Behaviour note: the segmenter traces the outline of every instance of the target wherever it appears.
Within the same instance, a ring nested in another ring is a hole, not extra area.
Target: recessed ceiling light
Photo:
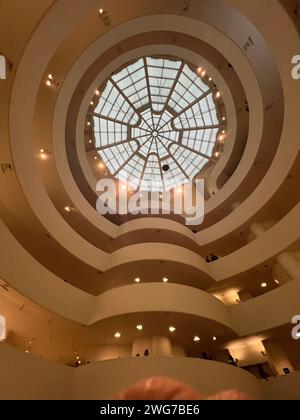
[[[170,326],[169,329],[169,330],[171,333],[175,332],[176,328],[174,326]]]
[[[91,126],[91,122],[87,122],[87,126]]]
[[[203,78],[206,74],[206,72],[204,71],[202,71],[201,75]]]
[[[219,158],[218,157],[220,156],[220,152],[215,152],[215,157]]]
[[[140,281],[140,278],[135,278],[134,281],[136,283],[140,283],[141,279]]]
[[[209,79],[210,83],[212,80],[212,78],[210,76]]]
[[[263,288],[266,288],[267,287],[267,283],[265,282],[261,284],[262,289]]]
[[[142,331],[143,330],[143,326],[141,325],[137,325],[136,328],[137,330]]]
[[[80,357],[78,356],[75,358],[78,360],[80,360]]]
[[[222,130],[222,134],[225,135],[226,133],[226,131],[224,130]]]
[[[164,276],[163,281],[164,283],[168,283],[169,279],[165,277]]]
[[[46,82],[46,85],[49,87],[53,86],[52,85],[51,79],[50,81],[49,78]]]
[[[121,333],[120,332],[116,332],[114,335],[115,338],[121,338]]]
[[[78,363],[80,366],[82,362],[79,360]]]
[[[25,353],[28,354],[29,354],[29,350],[26,350]]]
[[[217,91],[216,96],[217,99],[221,97],[221,93],[219,91],[218,93]]]
[[[51,74],[49,74],[48,77],[49,80],[53,80],[53,75]]]
[[[222,117],[222,121],[226,121],[226,117]]]
[[[94,104],[93,100],[92,102],[91,100],[90,105],[93,106]]]
[[[46,159],[50,156],[50,152],[44,149],[40,149],[40,158],[43,160],[48,160]]]
[[[102,8],[99,9],[99,14],[102,16],[104,13],[104,9]]]
[[[68,213],[72,212],[71,211],[71,207],[69,206],[67,206],[63,209]]]
[[[100,96],[100,91],[97,89],[95,92],[96,97],[97,96]]]
[[[93,141],[91,140],[89,140],[89,144],[92,144]]]
[[[279,285],[281,283],[276,279],[274,279],[275,283]]]
[[[201,340],[199,336],[195,336],[193,340],[195,342],[199,342]]]
[[[201,68],[203,67],[198,67],[197,70],[198,73],[201,73],[203,69]]]
[[[296,332],[296,337],[300,338],[300,332],[298,332],[297,334]]]
[[[96,156],[95,155],[94,160],[98,160],[98,157]]]
[[[217,341],[217,337],[215,336],[213,336],[213,341]]]

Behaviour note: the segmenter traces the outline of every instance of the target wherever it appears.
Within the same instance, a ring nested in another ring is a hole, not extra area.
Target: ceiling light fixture
[[[216,94],[216,98],[219,99],[221,97],[221,93],[218,91]]]
[[[141,282],[140,278],[135,278],[134,282],[136,283],[140,283]]]
[[[201,340],[199,336],[195,336],[193,340],[195,342],[199,342]]]
[[[215,336],[213,336],[213,341],[217,341],[217,337]]]
[[[59,82],[56,80],[55,80],[53,75],[52,74],[48,74],[46,82],[46,85],[49,87],[53,87],[51,86],[57,87],[59,86]]]
[[[44,149],[40,149],[40,158],[43,160],[47,160],[50,155],[51,155],[51,152],[48,150]]]
[[[7,76],[7,67],[8,61],[6,57],[1,54],[0,55],[0,79],[2,80],[6,80]]]
[[[267,287],[267,283],[265,282],[261,284],[262,289],[263,288],[266,288]]]
[[[114,335],[115,338],[121,338],[121,333],[120,332],[116,332]]]
[[[170,332],[172,333],[176,331],[176,328],[174,326],[170,326],[169,329]]]
[[[137,325],[136,328],[138,331],[142,331],[143,330],[143,326],[141,325]]]
[[[168,283],[169,279],[165,277],[164,276],[163,281],[164,283]]]
[[[274,282],[278,285],[280,285],[280,282],[276,279],[274,279]]]
[[[97,96],[100,96],[100,92],[98,88],[95,92],[96,97]]]

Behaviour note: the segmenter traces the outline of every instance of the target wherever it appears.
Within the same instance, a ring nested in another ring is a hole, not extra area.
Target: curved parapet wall
[[[106,318],[128,313],[143,312],[175,312],[207,318],[215,321],[224,325],[232,330],[232,325],[231,320],[227,313],[227,309],[224,304],[217,299],[205,292],[190,287],[172,284],[160,284],[150,283],[123,287],[104,293],[97,298],[97,306],[93,317],[89,323],[93,323]]]
[[[49,363],[24,354],[9,346],[0,343],[0,367],[1,371],[0,400],[42,400],[46,399],[55,400],[92,400],[111,399],[125,388],[140,380],[154,375],[167,376],[183,382],[199,391],[205,397],[229,389],[236,389],[247,394],[251,399],[300,399],[298,383],[300,374],[294,374],[268,381],[258,381],[255,377],[241,369],[220,363],[193,359],[175,357],[165,358],[149,358],[116,360],[92,364],[78,369],[74,369],[59,365],[55,366]],[[110,377],[110,381],[103,381],[103,377]],[[213,377],[214,381],[207,381],[208,377]]]
[[[9,346],[0,343],[0,365],[2,382],[6,387],[0,386],[0,399],[76,399],[87,400],[112,399],[121,391],[137,381],[154,375],[171,377],[190,385],[206,396],[231,388],[236,388],[254,398],[261,399],[262,395],[259,382],[254,376],[242,370],[221,363],[184,358],[173,357],[167,358],[152,358],[128,359],[109,361],[88,365],[79,369],[74,369],[59,365],[55,366],[49,363],[24,354]],[[214,381],[206,381],[213,374]],[[109,382],[102,379],[110,377]]]

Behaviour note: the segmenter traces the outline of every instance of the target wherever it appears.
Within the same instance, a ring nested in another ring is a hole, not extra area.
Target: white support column
[[[149,356],[172,356],[172,345],[170,339],[166,337],[160,336],[154,336],[152,337],[142,337],[134,340],[132,347],[132,357],[136,357],[137,355],[142,356],[150,355]]]
[[[152,340],[152,351],[153,356],[171,356],[172,352],[172,345],[170,339],[166,337],[158,336],[154,336]]]
[[[256,238],[265,233],[266,231],[266,229],[264,225],[260,223],[253,223],[250,227],[249,229],[251,234],[253,234]]]
[[[280,376],[285,374],[284,369],[289,369],[290,373],[294,372],[294,369],[283,349],[279,343],[278,343],[274,340],[265,340],[263,342],[269,361],[276,373]]]
[[[295,279],[300,278],[300,264],[296,257],[291,253],[286,252],[282,254],[277,257],[277,261],[290,277],[291,279]]]

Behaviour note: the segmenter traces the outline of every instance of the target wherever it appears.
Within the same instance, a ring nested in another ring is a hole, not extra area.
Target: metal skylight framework
[[[127,182],[132,189],[146,191],[169,191],[190,179],[194,179],[212,158],[218,134],[224,123],[220,121],[220,114],[217,109],[216,88],[212,82],[207,82],[185,62],[177,59],[145,57],[138,60],[114,74],[107,82],[92,115],[95,147],[104,163],[113,176],[122,181]]]

